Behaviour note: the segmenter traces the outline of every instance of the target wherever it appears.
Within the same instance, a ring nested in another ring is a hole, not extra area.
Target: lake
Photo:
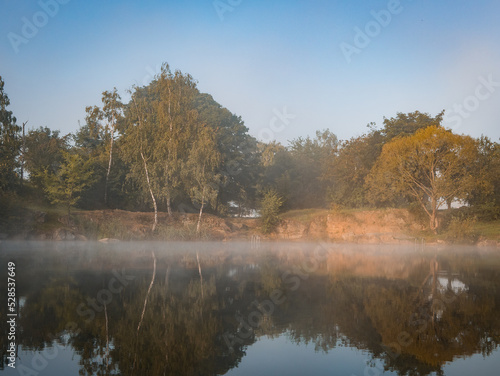
[[[126,243],[2,242],[1,246],[1,354],[0,373],[7,375],[345,375],[497,375],[500,368],[500,254],[499,249],[446,247],[354,245],[319,243]],[[8,280],[10,271],[16,275]]]

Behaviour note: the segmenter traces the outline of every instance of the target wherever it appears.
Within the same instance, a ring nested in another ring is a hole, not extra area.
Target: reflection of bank
[[[48,347],[51,332],[60,335],[68,353],[72,350],[82,367],[100,367],[105,372],[108,360],[101,355],[109,355],[109,369],[125,375],[148,374],[227,374],[228,370],[236,368],[244,356],[251,362],[256,360],[247,349],[255,343],[271,338],[286,338],[301,348],[300,355],[307,345],[313,345],[319,352],[340,354],[343,348],[356,348],[373,359],[368,374],[396,373],[400,375],[418,375],[441,374],[444,363],[475,354],[489,354],[500,344],[500,254],[495,262],[482,256],[456,256],[452,253],[438,253],[437,258],[431,247],[422,252],[413,252],[412,247],[350,246],[331,244],[313,260],[314,248],[298,243],[283,244],[263,242],[257,251],[249,243],[212,243],[203,247],[198,242],[185,244],[179,251],[170,253],[164,243],[149,243],[142,252],[127,253],[116,245],[100,245],[100,252],[50,252],[39,262],[30,253],[23,268],[32,282],[23,290],[26,297],[22,304],[23,334],[19,340],[24,349]],[[112,271],[115,267],[136,278],[102,310],[88,323],[75,312],[81,302],[94,297],[115,276]],[[157,274],[152,285],[151,254],[153,248],[158,259]],[[73,330],[62,331],[67,320],[78,320],[80,334]],[[283,369],[284,362],[276,356],[277,350],[270,347],[267,355]],[[62,363],[65,352],[59,347],[59,358],[49,361],[50,366]],[[101,252],[115,246],[121,252]],[[79,257],[80,262],[70,262],[71,257]],[[361,374],[350,369],[343,374]],[[234,342],[232,352],[226,340]],[[140,334],[135,335],[141,319]],[[149,295],[144,316],[145,298]],[[227,333],[235,337],[223,337]]]

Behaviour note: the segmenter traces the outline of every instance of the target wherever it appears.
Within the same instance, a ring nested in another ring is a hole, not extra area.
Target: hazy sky
[[[444,124],[458,132],[478,136],[484,134],[496,140],[500,137],[500,0],[428,0],[374,1],[294,0],[180,0],[174,1],[80,0],[0,0],[0,74],[4,80],[14,113],[20,123],[29,119],[28,127],[46,126],[67,133],[77,130],[79,119],[83,123],[85,106],[100,104],[101,93],[116,86],[123,98],[127,99],[126,90],[133,85],[146,85],[158,71],[162,62],[193,76],[202,92],[208,92],[221,104],[242,118],[253,136],[267,140],[271,137],[283,142],[299,136],[314,135],[315,130],[328,128],[342,139],[365,133],[367,123],[374,122],[381,126],[384,117],[393,117],[397,113],[417,110],[434,115],[447,108],[448,118]]]

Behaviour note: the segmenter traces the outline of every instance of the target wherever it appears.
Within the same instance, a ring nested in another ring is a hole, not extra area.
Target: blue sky
[[[221,104],[241,116],[253,136],[267,140],[271,137],[282,142],[301,136],[314,135],[315,130],[327,128],[343,139],[362,134],[370,121],[382,125],[383,118],[417,110],[434,115],[447,108],[446,125],[456,131],[477,137],[484,134],[496,140],[500,139],[500,25],[497,20],[500,13],[500,1],[432,0],[346,1],[200,0],[154,1],[0,0],[0,74],[4,79],[13,110],[20,123],[29,119],[28,128],[46,126],[67,133],[77,130],[79,120],[83,123],[85,106],[100,104],[101,92],[116,87],[125,100],[130,86],[148,84],[163,62],[195,77],[200,91],[209,93]],[[285,113],[285,123],[276,115]]]

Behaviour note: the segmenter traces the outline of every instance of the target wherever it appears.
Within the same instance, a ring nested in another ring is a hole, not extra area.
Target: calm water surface
[[[499,375],[500,365],[500,251],[480,248],[425,248],[386,246],[352,246],[328,244],[172,243],[4,243],[0,244],[1,359],[0,373],[7,375],[377,375]],[[7,294],[7,262],[15,262],[16,273],[16,369],[9,367],[9,332]]]

